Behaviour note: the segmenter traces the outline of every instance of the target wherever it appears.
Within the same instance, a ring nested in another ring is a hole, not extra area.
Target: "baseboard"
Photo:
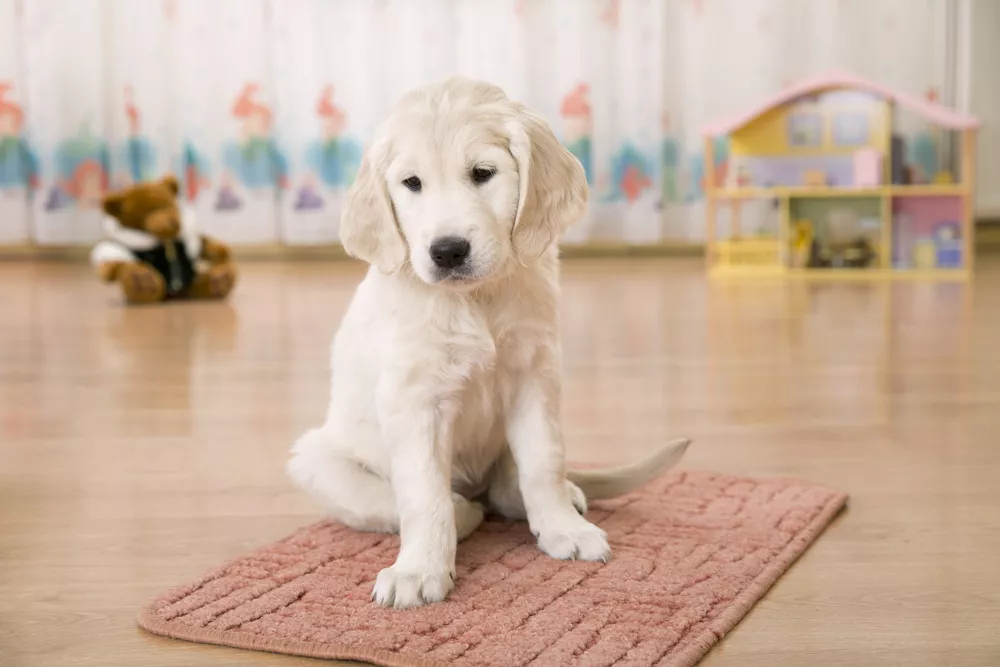
[[[565,244],[560,247],[560,256],[566,258],[623,257],[686,257],[699,256],[704,253],[704,247],[702,243],[686,242],[676,242],[670,241],[639,245],[616,243],[604,243],[598,242],[582,244]]]
[[[568,258],[631,257],[694,257],[704,254],[704,244],[692,242],[669,241],[640,245],[606,242],[596,242],[581,244],[566,244],[561,247],[561,256]],[[233,246],[233,255],[239,261],[279,261],[283,260],[310,261],[352,260],[338,243],[312,246],[289,246],[278,244],[248,246]],[[86,262],[91,248],[78,246],[43,246],[26,244],[10,246],[0,245],[0,261],[25,260],[72,262]],[[982,220],[977,223],[976,244],[977,253],[988,252],[1000,252],[1000,218]]]
[[[1000,251],[1000,214],[995,217],[985,218],[978,221],[976,228],[976,244],[978,252],[996,252]]]

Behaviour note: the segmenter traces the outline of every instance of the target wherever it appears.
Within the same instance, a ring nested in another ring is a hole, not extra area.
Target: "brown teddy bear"
[[[119,282],[128,303],[152,303],[174,298],[216,299],[227,297],[235,285],[236,273],[230,261],[230,249],[220,242],[198,233],[193,211],[180,208],[177,199],[179,188],[176,178],[169,176],[160,181],[139,184],[120,192],[107,195],[101,204],[105,213],[104,228],[107,239],[97,244],[91,252],[91,262],[100,278],[106,282]]]

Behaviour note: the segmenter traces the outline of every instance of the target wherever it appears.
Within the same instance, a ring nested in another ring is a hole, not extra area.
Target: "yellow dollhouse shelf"
[[[749,238],[720,241],[714,245],[714,250],[718,255],[719,264],[731,267],[737,267],[743,270],[749,270],[758,271],[776,266],[780,261],[781,246],[777,239],[763,238]]]
[[[980,121],[969,115],[846,73],[834,72],[800,82],[747,112],[705,127],[706,247],[710,276],[723,277],[765,276],[809,280],[965,280],[973,273],[974,228],[972,214],[975,189],[975,137]],[[923,139],[920,163],[908,164],[907,139],[894,131],[897,106],[916,114],[938,129]],[[945,132],[959,135],[960,160],[947,161],[938,155]],[[716,160],[717,140],[728,139],[728,157]],[[743,232],[748,210],[754,219],[752,232]],[[931,141],[931,159],[927,157],[927,141]]]

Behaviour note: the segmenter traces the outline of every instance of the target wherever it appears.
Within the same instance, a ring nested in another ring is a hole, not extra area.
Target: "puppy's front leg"
[[[516,383],[506,419],[507,437],[518,471],[518,480],[530,528],[537,537],[540,549],[554,558],[608,561],[610,551],[604,531],[585,520],[575,508],[571,488],[565,477],[564,447],[559,419],[560,389],[557,366],[553,358],[523,373]]]
[[[392,485],[395,493],[400,523],[400,551],[394,565],[379,572],[372,597],[380,605],[407,608],[443,600],[454,587],[456,543],[455,511],[450,488],[451,461],[449,435],[450,425],[440,409],[435,409],[434,404],[410,395],[389,400],[381,411],[384,434],[393,449],[391,463]]]

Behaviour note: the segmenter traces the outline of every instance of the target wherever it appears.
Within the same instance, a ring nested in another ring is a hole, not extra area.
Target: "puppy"
[[[362,531],[399,532],[402,541],[396,562],[377,576],[372,599],[381,605],[405,608],[443,600],[454,586],[456,544],[480,525],[486,507],[505,517],[527,520],[541,550],[555,558],[606,561],[610,553],[605,533],[584,518],[587,500],[628,493],[678,461],[689,443],[673,442],[640,463],[613,471],[566,472],[560,421],[560,366],[557,239],[584,214],[589,192],[581,164],[561,145],[545,122],[494,86],[458,77],[405,94],[375,133],[347,199],[341,222],[341,239],[346,251],[370,264],[333,341],[331,398],[325,425],[304,434],[293,446],[288,473],[338,521]]]

